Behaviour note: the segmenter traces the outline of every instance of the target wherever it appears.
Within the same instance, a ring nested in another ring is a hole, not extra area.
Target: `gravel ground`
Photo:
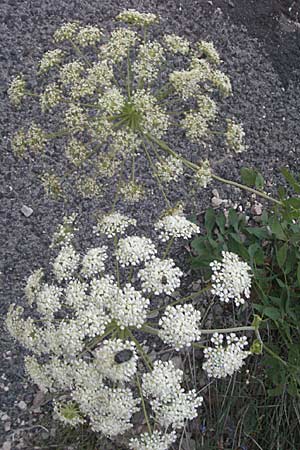
[[[75,196],[66,204],[50,200],[44,194],[36,175],[39,166],[34,165],[30,173],[26,162],[15,159],[9,148],[9,137],[18,127],[25,116],[34,117],[39,113],[34,107],[17,114],[10,105],[6,94],[7,84],[12,77],[20,72],[31,74],[33,65],[49,47],[53,32],[64,21],[79,19],[84,23],[98,24],[110,28],[113,17],[120,11],[128,7],[160,14],[163,18],[163,26],[166,32],[175,32],[193,40],[202,39],[214,41],[224,61],[223,69],[232,79],[234,95],[226,105],[228,114],[243,122],[247,136],[248,150],[240,158],[234,157],[229,163],[216,165],[218,175],[237,180],[241,166],[256,166],[268,180],[270,191],[280,178],[277,171],[282,166],[290,167],[294,171],[298,171],[300,152],[300,137],[299,118],[300,96],[299,72],[300,60],[300,32],[299,15],[292,1],[250,0],[187,0],[183,2],[176,0],[155,1],[147,0],[34,0],[30,1],[0,0],[0,56],[1,60],[0,81],[0,112],[1,154],[0,178],[1,210],[0,218],[2,257],[0,264],[1,292],[0,317],[4,318],[9,304],[22,298],[22,288],[26,277],[36,268],[47,264],[49,260],[49,237],[65,213],[75,210],[81,210],[84,235],[87,222],[95,211],[106,206],[110,200],[84,201],[78,207],[78,200]],[[19,448],[16,430],[28,428],[29,412],[35,390],[27,384],[22,367],[22,351],[12,341],[5,331],[1,329],[0,353],[2,358],[0,368],[0,445],[5,442],[4,450]],[[138,215],[143,228],[150,231],[148,224],[163,207],[159,194],[154,192],[150,202],[145,200],[139,207],[133,208],[133,214]],[[240,202],[240,194],[218,185],[205,189],[196,204],[199,212],[210,203],[212,187],[217,187],[222,198],[231,198]],[[221,146],[216,146],[210,158],[217,161],[225,154]],[[34,213],[27,219],[21,212],[22,204],[32,208]],[[173,195],[174,200],[186,192],[187,186],[182,183]],[[8,441],[14,441],[9,448]]]

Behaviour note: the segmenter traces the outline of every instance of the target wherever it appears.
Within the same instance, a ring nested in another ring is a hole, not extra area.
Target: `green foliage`
[[[252,267],[253,275],[251,301],[253,309],[263,318],[262,326],[265,342],[269,336],[270,344],[263,344],[264,355],[263,362],[268,381],[267,386],[269,396],[280,395],[284,392],[297,397],[300,393],[300,242],[300,198],[291,196],[287,193],[293,189],[296,195],[300,192],[300,182],[285,169],[282,172],[288,185],[288,189],[281,187],[279,191],[281,203],[272,211],[264,212],[259,226],[247,223],[245,214],[239,213],[232,209],[227,213],[216,213],[212,208],[205,213],[205,225],[206,233],[192,241],[192,246],[195,255],[192,259],[191,264],[194,269],[201,269],[209,272],[209,262],[220,258],[222,250],[236,253]],[[258,172],[249,168],[241,170],[243,181],[249,186],[264,187],[264,181]]]

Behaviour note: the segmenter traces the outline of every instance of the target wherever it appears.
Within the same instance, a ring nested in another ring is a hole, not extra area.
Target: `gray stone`
[[[19,409],[21,410],[25,410],[27,409],[27,405],[23,400],[19,402],[18,405]]]
[[[217,197],[213,197],[211,201],[213,207],[219,207],[223,202],[223,200]]]
[[[2,447],[2,450],[11,450],[11,443],[9,441],[7,441],[5,442],[4,443]]]
[[[32,215],[33,211],[33,209],[29,207],[28,207],[25,205],[23,205],[21,209],[22,214],[26,217],[30,217]]]

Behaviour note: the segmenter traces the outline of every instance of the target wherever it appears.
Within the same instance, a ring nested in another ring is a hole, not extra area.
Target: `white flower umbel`
[[[179,54],[185,55],[189,53],[190,45],[189,41],[175,34],[169,34],[171,35],[166,35],[164,36],[164,40],[169,51],[170,51],[176,54],[177,53],[181,53]]]
[[[109,275],[105,275],[99,279],[92,279],[90,284],[91,290],[90,288],[89,302],[99,308],[103,309],[107,307],[108,308],[115,302],[117,298],[121,295],[120,290],[115,281],[114,277]]]
[[[187,140],[206,146],[207,140],[213,138],[216,132],[225,136],[228,144],[236,153],[244,149],[240,139],[244,132],[235,124],[229,124],[226,131],[224,114],[218,114],[217,102],[220,93],[225,96],[232,93],[230,80],[219,68],[220,58],[212,43],[204,41],[194,43],[175,34],[156,33],[148,33],[146,28],[159,20],[157,15],[127,9],[115,18],[124,21],[128,26],[107,27],[113,31],[102,30],[95,25],[82,25],[78,22],[64,23],[53,35],[58,48],[46,52],[41,59],[39,74],[48,80],[39,80],[26,88],[23,76],[18,76],[13,80],[8,93],[13,103],[19,105],[25,96],[38,99],[42,113],[50,115],[40,119],[44,123],[52,123],[51,115],[55,114],[57,129],[43,131],[35,126],[31,132],[31,143],[28,134],[20,129],[12,139],[13,150],[20,156],[31,150],[41,152],[47,147],[60,148],[62,141],[56,141],[66,135],[69,139],[62,155],[79,170],[66,170],[57,179],[43,176],[45,190],[49,193],[62,196],[74,188],[85,198],[100,197],[113,186],[113,195],[117,200],[120,194],[127,203],[139,202],[147,193],[136,176],[140,162],[146,159],[148,168],[165,198],[167,196],[161,183],[176,182],[185,170],[195,172],[195,164],[180,155],[169,144],[176,129],[184,129]],[[188,147],[188,141],[181,148]]]
[[[79,280],[71,280],[67,286],[66,287],[64,292],[65,296],[65,302],[68,306],[73,307],[76,311],[80,311],[86,307],[87,299],[88,284]]]
[[[157,161],[156,165],[157,173],[160,179],[165,183],[169,183],[172,181],[178,181],[179,177],[183,174],[184,170],[182,161],[180,159],[173,156],[167,156],[169,157],[164,157]]]
[[[98,27],[90,25],[89,25],[85,27],[80,27],[79,31],[76,37],[76,43],[83,48],[97,44],[100,40],[102,36],[102,32],[101,31]]]
[[[105,262],[108,257],[107,254],[107,247],[103,246],[103,247],[92,248],[87,252],[82,261],[82,265],[81,274],[85,277],[91,277],[95,275],[100,274],[105,271]]]
[[[189,346],[200,338],[200,327],[201,313],[189,304],[184,305],[168,306],[159,322],[159,336],[168,345],[174,346],[177,351],[185,347]]]
[[[156,15],[151,13],[142,13],[133,9],[127,9],[129,10],[125,10],[116,17],[116,19],[124,22],[130,24],[138,25],[149,26],[154,23],[159,21],[159,16]]]
[[[118,212],[113,212],[115,213],[106,214],[102,217],[98,219],[97,225],[94,228],[94,232],[98,234],[104,234],[110,238],[114,237],[116,235],[120,235],[124,234],[128,227],[132,225],[132,226],[136,226],[136,220]]]
[[[241,124],[238,124],[231,120],[227,120],[226,140],[228,148],[233,150],[236,153],[240,153],[244,151],[245,151],[246,147],[244,143],[245,133],[243,128]]]
[[[171,401],[166,402],[158,399],[152,399],[151,404],[152,408],[155,414],[156,419],[160,425],[167,428],[171,426],[176,429],[177,428],[182,428],[186,420],[191,420],[197,417],[197,408],[202,405],[203,399],[201,396],[197,397],[195,390],[192,390],[187,392],[180,392],[175,396],[173,397]]]
[[[251,267],[245,262],[240,260],[239,256],[231,252],[222,251],[222,259],[220,262],[216,260],[210,264],[212,271],[212,288],[211,292],[215,295],[219,297],[220,301],[227,303],[233,300],[237,307],[238,306],[245,303],[245,297],[247,300],[250,296],[251,282]]]
[[[212,179],[212,173],[209,161],[208,160],[204,160],[199,166],[199,167],[194,177],[195,178],[195,182],[201,187],[202,187],[206,188]]]
[[[11,102],[13,104],[16,106],[19,106],[26,95],[26,83],[23,77],[24,76],[19,75],[14,78],[13,79],[8,90],[8,95]]]
[[[181,385],[180,385],[183,379],[183,371],[174,367],[173,361],[164,361],[158,360],[154,362],[154,366],[152,371],[144,374],[142,380],[142,386],[143,394],[148,398],[157,398],[164,401],[167,401],[178,395],[178,393],[182,391]]]
[[[44,284],[38,292],[36,296],[35,303],[36,301],[37,310],[41,315],[48,319],[52,318],[54,313],[60,310],[62,303],[61,299],[62,293],[62,289],[56,285],[52,285]]]
[[[169,295],[173,293],[180,285],[180,279],[184,273],[177,267],[175,267],[175,263],[172,259],[168,259],[162,260],[158,258],[154,258],[146,264],[144,269],[141,269],[138,273],[138,277],[141,281],[142,291],[152,293],[156,295],[165,294]]]
[[[214,64],[220,64],[221,61],[219,55],[212,42],[202,41],[201,40],[198,44],[198,47],[201,52],[206,56],[208,60]]]
[[[74,273],[77,269],[79,265],[80,259],[80,255],[76,253],[75,248],[71,245],[67,245],[62,247],[61,251],[55,259],[53,263],[53,271],[55,275],[57,280],[60,282],[71,279]]]
[[[32,273],[27,280],[27,282],[24,290],[25,292],[26,297],[29,304],[30,304],[31,306],[35,299],[37,294],[41,288],[41,281],[44,277],[44,273],[43,269],[40,268]]]
[[[108,340],[96,348],[94,352],[96,366],[105,379],[107,378],[114,382],[126,382],[131,380],[137,371],[137,362],[138,358],[135,346],[131,341],[123,341],[119,339],[115,339],[113,340]]]
[[[213,347],[207,347],[204,351],[204,356],[206,360],[202,367],[206,372],[209,377],[216,378],[224,378],[233,375],[234,372],[239,371],[244,364],[246,358],[252,353],[243,349],[248,345],[247,339],[245,336],[238,338],[233,332],[225,338],[223,334],[215,333],[211,340],[214,345]],[[226,342],[224,347],[224,341]]]
[[[121,266],[125,267],[130,265],[135,266],[140,264],[153,258],[157,251],[155,246],[149,238],[136,236],[128,236],[130,237],[123,238],[119,240],[116,251],[116,257],[119,262]]]
[[[134,398],[132,391],[128,388],[110,388],[106,386],[102,386],[95,390],[93,395],[88,403],[84,405],[82,402],[82,391],[77,394],[75,390],[73,397],[80,405],[83,412],[89,415],[92,430],[96,432],[102,432],[105,436],[112,437],[124,433],[132,427],[130,420],[133,414],[138,411],[139,399]]]
[[[129,443],[129,448],[132,450],[168,450],[172,444],[176,441],[176,434],[175,430],[170,433],[163,433],[157,430],[154,430],[151,435],[147,433],[142,434],[137,438],[132,438]]]
[[[155,225],[155,230],[160,231],[159,238],[161,241],[165,242],[171,239],[171,238],[176,239],[180,238],[187,239],[191,239],[192,235],[200,233],[200,228],[195,224],[188,220],[181,214],[169,214],[164,217],[158,221]]]
[[[72,240],[74,236],[74,234],[77,229],[75,226],[75,222],[76,220],[77,214],[74,213],[69,216],[65,216],[63,219],[63,223],[59,225],[57,229],[54,233],[52,237],[52,239],[50,247],[51,248],[70,245]]]
[[[77,22],[67,22],[69,23],[64,23],[61,27],[56,30],[54,34],[54,41],[57,42],[61,42],[65,40],[71,40],[75,35],[78,31],[79,25]]]
[[[40,72],[47,72],[51,67],[59,65],[62,60],[64,54],[62,50],[60,49],[53,49],[55,50],[48,51],[44,54],[40,62]]]
[[[110,305],[112,318],[115,319],[120,328],[123,329],[127,327],[134,327],[139,328],[143,325],[146,320],[148,309],[150,304],[150,300],[143,297],[140,292],[136,290],[133,286],[128,283],[118,295],[114,301]]]

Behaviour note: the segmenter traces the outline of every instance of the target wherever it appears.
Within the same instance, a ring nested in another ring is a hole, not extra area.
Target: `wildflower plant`
[[[300,390],[299,327],[300,314],[299,301],[300,264],[299,245],[300,227],[299,223],[300,215],[300,180],[284,168],[282,172],[287,186],[279,186],[277,198],[272,199],[274,206],[271,210],[264,209],[258,225],[247,213],[238,213],[232,209],[226,212],[216,212],[210,208],[205,215],[205,233],[193,239],[192,244],[194,255],[192,261],[194,269],[202,268],[211,280],[211,291],[215,296],[216,300],[224,305],[231,304],[239,308],[249,305],[260,316],[262,340],[255,341],[251,349],[256,353],[263,353],[262,365],[265,369],[264,384],[270,396],[290,395],[298,398]],[[226,359],[231,366],[231,355],[238,352],[241,364],[246,354],[243,348],[243,341],[237,340],[224,346],[225,337],[219,334],[214,337],[213,346],[205,350],[206,361],[202,368],[215,376],[223,370],[211,365],[210,358],[218,356],[220,362]],[[264,186],[264,178],[255,170],[244,168],[242,172],[243,181],[248,185]],[[268,327],[268,335],[264,333],[264,327]]]
[[[163,240],[165,249],[157,246],[148,238],[132,233],[136,226],[135,220],[117,212],[101,216],[94,228],[95,239],[104,238],[107,244],[96,245],[82,253],[75,246],[76,219],[74,215],[66,218],[54,234],[52,248],[57,252],[52,262],[52,275],[48,280],[43,269],[36,270],[28,279],[25,289],[27,308],[11,305],[6,321],[8,331],[30,352],[25,358],[26,369],[31,379],[42,390],[54,396],[54,416],[64,424],[74,427],[84,423],[94,431],[111,439],[116,439],[125,433],[128,447],[134,449],[167,450],[176,441],[178,431],[185,426],[186,421],[196,419],[204,399],[195,388],[189,390],[185,382],[185,370],[177,368],[171,358],[173,352],[188,352],[193,348],[204,348],[204,369],[209,377],[225,377],[240,369],[249,353],[246,337],[230,333],[226,339],[228,347],[222,350],[222,336],[231,330],[203,330],[203,317],[195,300],[203,291],[174,301],[173,294],[178,291],[184,274],[169,256],[170,242],[199,233],[199,228],[182,215],[178,223],[172,220],[178,215],[178,210],[173,218],[160,219],[154,227],[159,234],[157,241]],[[137,438],[133,416],[141,410],[148,429]],[[149,352],[154,340],[169,356],[167,361]],[[206,335],[217,333],[212,336],[217,348],[205,347]],[[255,330],[255,327],[242,327],[236,331]]]
[[[146,193],[138,178],[138,163],[142,154],[165,197],[165,188],[183,175],[185,169],[195,172],[195,181],[205,187],[211,177],[209,162],[201,162],[206,145],[216,135],[224,135],[227,147],[237,153],[245,150],[243,127],[232,118],[222,123],[217,104],[218,99],[232,95],[231,83],[227,75],[220,69],[221,59],[212,43],[204,41],[194,43],[174,34],[162,34],[159,39],[149,32],[151,25],[155,28],[160,19],[157,15],[128,10],[116,16],[118,24],[109,35],[102,29],[94,25],[82,26],[79,22],[65,23],[54,34],[55,48],[46,52],[40,62],[38,72],[37,92],[31,92],[23,75],[16,76],[7,91],[13,105],[18,106],[30,96],[39,102],[43,123],[47,123],[47,115],[55,119],[55,129],[33,122],[20,129],[12,139],[12,149],[18,156],[45,154],[51,142],[57,141],[68,162],[68,169],[61,178],[55,173],[46,171],[41,177],[47,192],[60,195],[68,181],[75,184],[82,195],[89,197],[102,195],[110,179],[115,176],[120,180],[116,185],[116,195],[121,195],[129,202],[139,201]],[[189,161],[167,144],[170,134],[179,129],[184,133],[187,145],[191,142],[199,146],[196,164]]]

